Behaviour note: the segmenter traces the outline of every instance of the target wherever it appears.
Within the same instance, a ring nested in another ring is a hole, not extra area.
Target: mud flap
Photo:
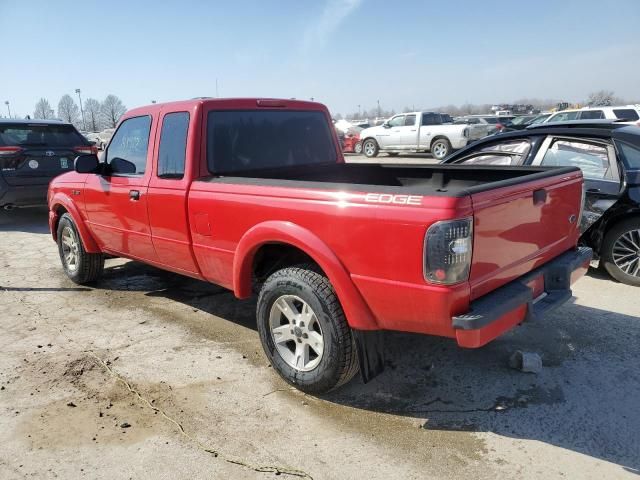
[[[352,331],[356,345],[361,377],[365,384],[384,371],[384,359],[383,336],[383,332],[375,330],[371,331],[353,329]]]

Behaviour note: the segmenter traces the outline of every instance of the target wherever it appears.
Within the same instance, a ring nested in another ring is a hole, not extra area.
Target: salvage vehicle
[[[455,125],[448,122],[452,119],[447,115],[433,112],[413,112],[393,116],[381,125],[363,130],[360,134],[363,153],[370,158],[375,157],[382,151],[394,156],[404,152],[430,152],[437,159],[443,159],[454,150],[462,148],[472,141],[482,137],[486,134],[486,129],[479,126]]]
[[[80,153],[96,153],[97,151],[86,138],[79,133],[73,125],[56,120],[32,120],[0,119],[0,208],[8,210],[18,207],[46,205],[48,184],[50,180],[61,173],[72,171],[74,158]]]
[[[484,133],[482,137],[495,134],[504,131],[515,117],[511,116],[504,116],[500,117],[493,115],[467,115],[455,119],[455,124],[474,125],[479,130],[484,129]]]
[[[585,107],[580,109],[564,110],[549,116],[544,123],[552,123],[579,120],[585,120],[585,121],[602,119],[617,120],[633,125],[640,126],[640,107],[636,105],[628,105],[624,106],[613,106]]]
[[[581,233],[581,243],[593,249],[603,269],[619,282],[640,287],[640,128],[620,122],[594,120],[534,125],[522,131],[505,133],[479,142],[445,159],[446,164],[488,165],[576,166],[582,169],[585,181],[585,200],[580,229]]]
[[[323,393],[348,382],[359,371],[366,382],[384,369],[382,330],[395,330],[450,337],[463,347],[478,348],[527,319],[537,319],[571,297],[571,284],[586,272],[592,255],[589,248],[577,248],[583,177],[579,167],[485,167],[480,170],[458,165],[390,166],[345,163],[327,107],[315,102],[268,99],[198,99],[136,108],[124,114],[101,163],[95,154],[78,156],[74,171],[53,179],[49,191],[49,226],[67,276],[79,285],[98,280],[103,270],[106,255],[127,258],[228,288],[239,298],[249,298],[257,291],[257,327],[264,350],[274,369],[287,381],[306,392]]]

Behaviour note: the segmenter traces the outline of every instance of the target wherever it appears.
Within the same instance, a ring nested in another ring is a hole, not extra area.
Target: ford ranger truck
[[[589,248],[578,248],[583,176],[578,168],[430,165],[345,164],[327,108],[315,102],[266,99],[197,99],[132,109],[123,116],[100,161],[94,154],[76,157],[73,171],[54,178],[48,192],[50,229],[67,276],[79,285],[99,280],[107,256],[128,258],[230,289],[242,300],[258,292],[256,318],[258,332],[268,360],[285,380],[306,392],[323,393],[348,382],[359,370],[365,382],[381,372],[383,365],[383,331],[391,330],[448,337],[467,348],[479,348],[527,319],[536,321],[571,297],[571,284],[586,272],[592,254]]]
[[[360,132],[362,151],[369,158],[375,157],[382,151],[394,156],[400,153],[421,152],[430,152],[437,160],[442,160],[455,150],[463,148],[473,141],[486,136],[486,131],[481,125],[463,125],[448,123],[443,123],[444,115],[433,112],[411,112],[396,115],[386,121],[382,125],[368,128]]]

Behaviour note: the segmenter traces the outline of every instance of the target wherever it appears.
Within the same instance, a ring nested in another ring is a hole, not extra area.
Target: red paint
[[[577,208],[582,189],[580,175],[541,181],[477,194],[468,197],[390,195],[367,191],[361,192],[195,181],[209,174],[204,157],[207,113],[211,110],[268,108],[322,111],[330,123],[330,115],[324,106],[311,102],[281,100],[225,99],[182,101],[130,110],[122,119],[150,114],[152,122],[145,174],[141,176],[108,176],[70,172],[51,181],[49,196],[51,230],[55,240],[55,226],[63,209],[71,213],[87,251],[108,253],[134,259],[232,289],[239,299],[251,295],[253,261],[257,251],[266,244],[279,243],[297,247],[317,262],[333,284],[351,326],[362,330],[383,329],[422,333],[456,338],[461,346],[479,347],[523,320],[525,312],[521,306],[485,328],[474,331],[454,330],[450,318],[468,312],[471,301],[518,277],[576,245],[579,231],[565,222]],[[423,278],[423,247],[426,229],[436,221],[474,216],[474,253],[469,281],[451,286],[432,285]],[[167,112],[190,112],[184,177],[177,180],[156,177],[161,126]],[[532,190],[545,187],[548,193],[546,201],[531,210]],[[334,131],[334,141],[339,164],[344,161]],[[529,285],[536,293],[544,287],[537,278]],[[128,193],[133,189],[140,191],[140,199],[132,202]],[[585,273],[584,267],[572,275],[572,282]]]

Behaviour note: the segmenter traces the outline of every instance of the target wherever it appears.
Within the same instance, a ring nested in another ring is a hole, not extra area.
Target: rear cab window
[[[124,120],[120,125],[114,135],[110,143],[106,153],[106,163],[109,165],[111,174],[138,175],[142,175],[146,172],[147,155],[151,122],[151,116],[146,116],[134,117]]]
[[[239,174],[250,171],[283,167],[333,164],[337,163],[337,153],[329,124],[324,111],[270,110],[212,110],[207,115],[207,140],[206,151],[208,170],[215,175]]]
[[[62,124],[58,125],[52,124],[17,124],[3,124],[0,124],[0,146],[29,146],[68,147],[83,146],[88,144],[87,140],[71,125]]]

